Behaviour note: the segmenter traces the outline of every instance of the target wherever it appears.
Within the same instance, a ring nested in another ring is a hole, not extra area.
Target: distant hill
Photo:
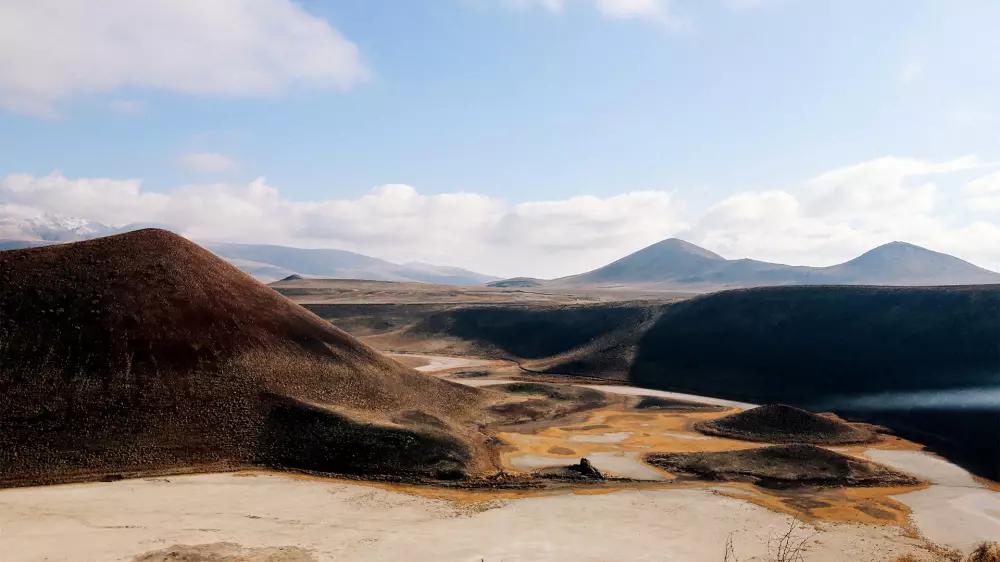
[[[0,471],[0,483],[13,485],[207,468],[218,470],[251,465],[370,475],[455,477],[480,466],[484,437],[469,429],[468,418],[482,400],[480,391],[422,375],[386,357],[182,237],[160,230],[143,230],[88,241],[0,252]]]
[[[892,242],[869,251],[856,258],[842,264],[822,269],[824,275],[836,283],[849,284],[897,285],[955,285],[1000,283],[1000,274],[979,267],[955,257],[903,242]]]
[[[512,278],[504,279],[487,283],[487,286],[498,288],[524,288],[539,287],[544,285],[545,281],[540,279],[525,277],[516,277]]]
[[[587,286],[632,285],[658,286],[663,288],[706,291],[729,288],[788,285],[872,285],[917,286],[982,284],[1000,283],[1000,274],[979,267],[955,257],[902,242],[894,242],[875,248],[856,258],[842,264],[826,267],[792,266],[749,259],[728,259],[680,239],[668,239],[652,245],[593,271],[550,281],[547,285],[575,287]]]
[[[205,247],[257,279],[265,283],[280,280],[294,274],[306,277],[340,279],[355,279],[428,283],[463,286],[473,286],[498,281],[499,277],[482,274],[456,267],[440,266],[419,262],[399,264],[348,251],[332,249],[305,249],[275,245],[223,243],[205,243]],[[0,240],[0,250],[16,249],[51,245],[67,242],[54,240]]]
[[[37,247],[52,244],[51,242],[15,240],[0,240],[0,251],[7,250],[19,249]]]
[[[325,249],[306,249],[274,245],[256,244],[208,243],[206,247],[218,255],[230,261],[239,268],[265,282],[275,281],[293,274],[309,277],[347,279],[360,279],[382,281],[407,281],[467,286],[487,283],[500,278],[453,267],[438,266],[417,262],[399,264],[343,250]]]
[[[724,257],[682,240],[673,238],[654,244],[591,272],[563,279],[566,283],[581,284],[624,283],[645,283],[672,280],[682,281],[699,279],[708,272],[716,271],[728,263]]]

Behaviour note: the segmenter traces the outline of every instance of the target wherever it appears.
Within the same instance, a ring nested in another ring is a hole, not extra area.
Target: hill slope
[[[678,239],[669,239],[650,246],[605,266],[589,272],[552,281],[550,285],[575,287],[601,285],[642,285],[702,291],[726,288],[784,285],[955,285],[1000,283],[1000,275],[949,255],[901,242],[894,242],[875,248],[856,258],[842,264],[826,267],[791,266],[748,259],[729,260],[702,248]]]
[[[144,230],[90,241],[0,253],[0,482],[13,484],[67,480],[119,473],[161,472],[199,466],[228,467],[256,464],[358,474],[457,475],[480,467],[481,437],[464,428],[482,393],[425,376],[387,358],[257,282],[209,252],[180,237],[162,230]]]
[[[898,285],[951,285],[1000,283],[1000,275],[944,253],[936,252],[911,244],[900,242],[893,242],[878,247],[842,264],[823,269],[822,274],[833,283],[844,284]]]
[[[713,271],[727,262],[723,257],[685,241],[673,238],[659,242],[590,272],[557,280],[553,283],[572,285],[610,283],[645,283],[670,280],[683,280]]]

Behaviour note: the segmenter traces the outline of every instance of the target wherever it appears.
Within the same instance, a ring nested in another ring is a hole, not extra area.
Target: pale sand
[[[594,435],[590,434],[574,435],[570,436],[568,440],[572,442],[607,443],[617,443],[625,440],[631,436],[633,432],[611,432]]]
[[[865,455],[878,462],[909,473],[932,483],[928,488],[894,497],[912,510],[912,520],[929,540],[968,551],[980,541],[1000,539],[1000,493],[987,488],[977,481],[965,470],[931,454],[921,451],[887,450],[870,449],[865,451]]]
[[[639,396],[650,396],[668,398],[689,401],[698,403],[743,409],[747,409],[755,407],[757,405],[749,403],[682,393],[649,389],[638,387],[622,385],[582,385],[590,388],[616,394]]]
[[[473,387],[480,387],[494,385],[509,384],[523,382],[511,379],[472,378],[447,378],[449,381]]]
[[[321,561],[530,561],[547,560],[604,561],[609,560],[715,562],[722,560],[725,538],[731,534],[741,559],[764,555],[768,538],[786,529],[791,518],[742,501],[695,489],[621,491],[596,495],[564,493],[473,503],[432,499],[359,484],[266,474],[254,475],[211,474],[154,479],[0,490],[0,552],[5,562],[48,560],[130,560],[136,555],[178,544],[191,545],[231,542],[247,547],[301,546]],[[824,523],[810,544],[809,561],[884,560],[920,547],[898,527]]]
[[[411,359],[421,363],[426,361],[427,363],[414,367],[418,371],[430,373],[462,368],[468,368],[489,365],[496,362],[491,360],[437,355],[411,354],[405,353],[387,353],[389,356],[406,363],[405,359]]]

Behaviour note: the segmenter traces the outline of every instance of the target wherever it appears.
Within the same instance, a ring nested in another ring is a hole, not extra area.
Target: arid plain
[[[984,540],[1000,536],[1000,486],[943,458],[886,427],[793,408],[636,386],[628,375],[641,349],[641,336],[665,315],[663,307],[688,302],[690,295],[653,291],[481,288],[348,281],[290,280],[271,285],[305,311],[186,242],[161,231],[144,231],[83,244],[72,254],[59,247],[7,252],[8,266],[27,268],[38,260],[80,259],[88,264],[59,282],[72,283],[77,274],[113,292],[145,315],[157,308],[160,290],[102,278],[106,259],[126,259],[125,272],[156,268],[175,285],[166,293],[199,295],[146,329],[161,331],[141,343],[156,365],[134,361],[120,378],[102,384],[150,393],[164,412],[145,418],[148,399],[125,411],[137,417],[142,447],[137,451],[59,422],[81,412],[59,409],[41,415],[27,406],[4,422],[13,429],[46,418],[52,439],[74,436],[95,449],[54,473],[36,462],[31,438],[10,434],[8,480],[19,487],[0,490],[0,546],[10,560],[277,561],[350,560],[872,560],[961,560]],[[204,425],[187,397],[196,382],[235,375],[264,392],[240,390],[239,422],[217,409],[218,427]],[[162,390],[163,350],[148,342],[188,342],[189,336],[170,327],[194,319],[213,334],[214,349],[191,348],[195,368],[182,371]],[[100,311],[101,294],[85,299],[73,321],[84,329],[97,320],[117,327],[120,317]],[[220,317],[213,287],[253,297],[254,309],[239,302]],[[13,378],[13,396],[35,397],[39,390]],[[280,374],[307,364],[312,376],[290,381]],[[251,333],[237,321],[241,314],[264,315]],[[95,419],[121,416],[115,408],[86,412]],[[58,351],[79,351],[82,340],[68,339]],[[208,452],[197,444],[208,438],[225,446]],[[72,379],[59,389],[71,396],[81,381]],[[259,363],[279,349],[287,360]],[[53,325],[43,317],[32,337]],[[347,330],[324,327],[321,318]]]

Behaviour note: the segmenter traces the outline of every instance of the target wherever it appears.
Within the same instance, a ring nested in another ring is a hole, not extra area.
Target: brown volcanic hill
[[[779,404],[769,404],[717,419],[696,424],[695,428],[704,433],[719,436],[745,440],[780,443],[842,444],[866,442],[876,439],[875,433],[834,418],[816,414],[795,407]]]
[[[371,475],[455,476],[484,468],[482,436],[464,428],[484,393],[417,373],[387,358],[256,281],[197,245],[164,230],[145,230],[73,244],[0,252],[0,483],[11,484],[68,480],[103,475],[260,465]]]

